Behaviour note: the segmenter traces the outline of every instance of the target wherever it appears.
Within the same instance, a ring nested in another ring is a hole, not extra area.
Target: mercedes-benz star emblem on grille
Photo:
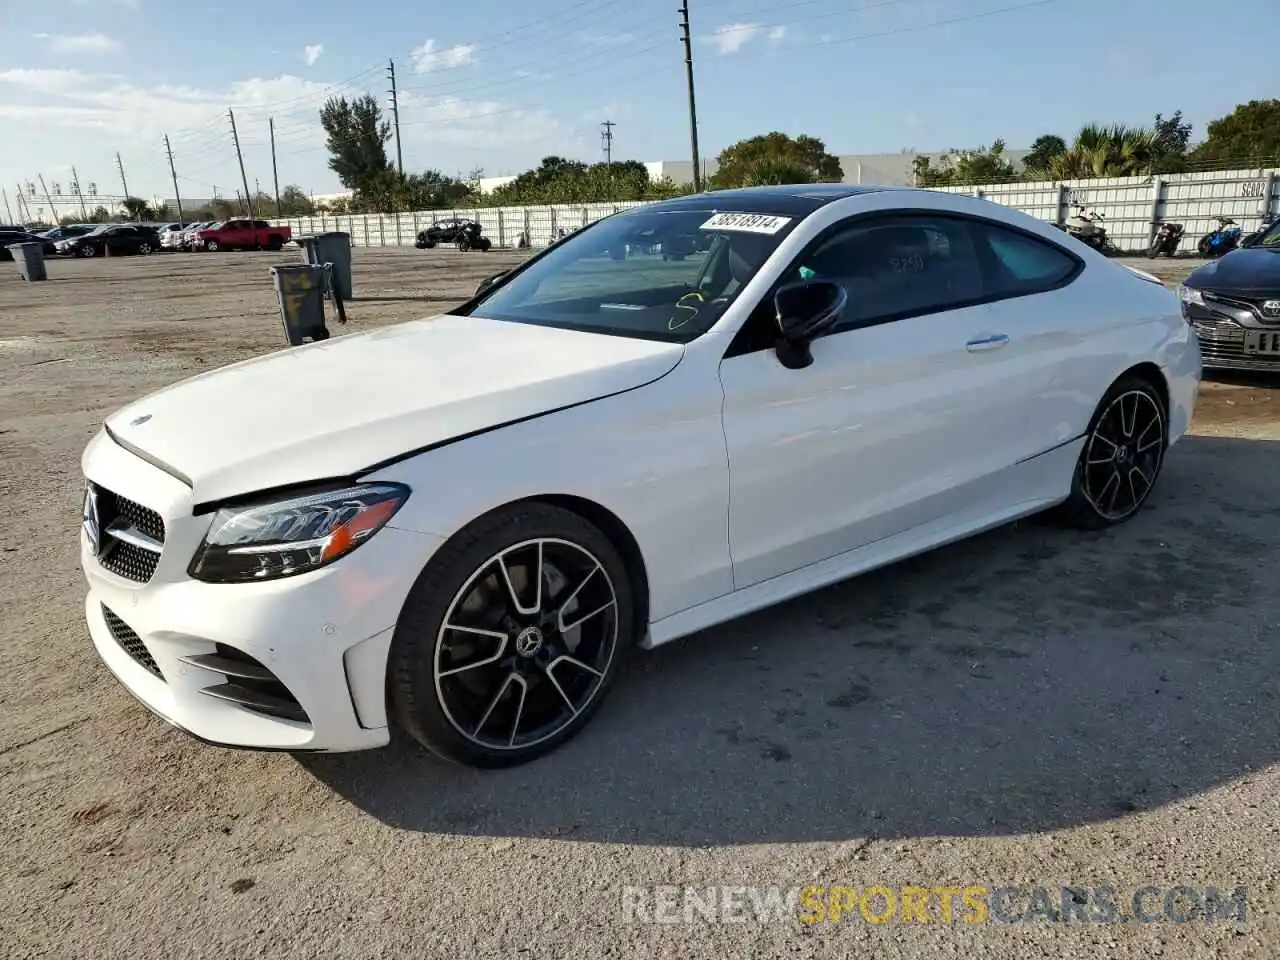
[[[1262,308],[1264,314],[1269,317],[1280,317],[1280,300],[1268,300],[1263,303]]]
[[[134,419],[130,422],[130,426],[139,426],[149,421],[153,416],[149,414],[145,414]]]
[[[86,484],[85,495],[82,510],[82,526],[94,555],[99,555],[101,551],[101,534],[97,495],[96,491],[92,484]]]

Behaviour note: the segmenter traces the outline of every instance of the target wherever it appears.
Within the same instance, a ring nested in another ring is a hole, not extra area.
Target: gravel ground
[[[193,254],[50,264],[51,283],[26,286],[0,266],[0,495],[12,507],[0,548],[0,613],[8,667],[0,676],[0,827],[0,926],[7,957],[811,957],[1275,957],[1280,838],[1280,600],[1272,566],[1280,539],[1280,395],[1266,379],[1206,382],[1192,436],[1174,449],[1149,508],[1123,529],[1087,536],[1027,521],[640,655],[590,729],[560,752],[516,771],[482,773],[443,765],[404,743],[363,755],[296,758],[212,749],[166,727],[135,703],[96,660],[83,625],[77,551],[80,450],[108,411],[146,391],[210,367],[275,347],[282,340],[266,267],[298,254]],[[629,923],[622,909],[623,887],[664,884],[721,885],[1110,885],[1127,894],[1142,885],[1248,887],[1247,922],[868,924],[854,913],[841,922]],[[511,254],[358,250],[351,330],[422,316],[456,302]],[[1188,264],[1162,262],[1155,269],[1176,278]]]

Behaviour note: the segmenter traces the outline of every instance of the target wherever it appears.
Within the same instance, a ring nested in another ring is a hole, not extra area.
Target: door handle
[[[1009,343],[1009,336],[1004,334],[987,334],[968,341],[965,348],[970,352],[977,352],[997,349]]]

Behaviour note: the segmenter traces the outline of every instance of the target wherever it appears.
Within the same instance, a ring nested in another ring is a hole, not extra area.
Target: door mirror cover
[[[473,296],[477,296],[484,292],[494,285],[499,280],[506,275],[507,271],[503,271],[486,277],[480,281]]]
[[[848,300],[848,294],[843,286],[831,281],[814,279],[784,285],[775,292],[774,301],[778,332],[777,351],[779,359],[785,366],[795,369],[805,367],[813,362],[809,344],[815,339],[830,331],[839,320]]]

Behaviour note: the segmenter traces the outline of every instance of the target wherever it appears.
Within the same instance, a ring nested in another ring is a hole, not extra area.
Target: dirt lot
[[[0,675],[0,826],[0,929],[7,955],[91,958],[611,956],[1135,957],[1275,956],[1280,839],[1280,605],[1275,572],[1280,533],[1280,392],[1264,380],[1206,383],[1192,436],[1172,452],[1150,507],[1124,529],[1088,537],[1028,521],[643,655],[584,736],[551,757],[512,772],[482,773],[444,766],[406,745],[357,756],[300,759],[206,748],[152,718],[107,675],[86,638],[77,557],[80,451],[107,411],[159,385],[278,345],[282,337],[266,269],[298,254],[173,255],[50,265],[51,283],[25,286],[0,264],[0,493],[10,508],[0,548],[0,612],[7,667]],[[624,885],[807,885],[1113,885],[1123,893],[1145,885],[1248,887],[1248,922],[870,925],[855,914],[838,924],[750,923],[655,925],[623,922]],[[509,255],[357,250],[352,330],[420,316],[454,304]]]

